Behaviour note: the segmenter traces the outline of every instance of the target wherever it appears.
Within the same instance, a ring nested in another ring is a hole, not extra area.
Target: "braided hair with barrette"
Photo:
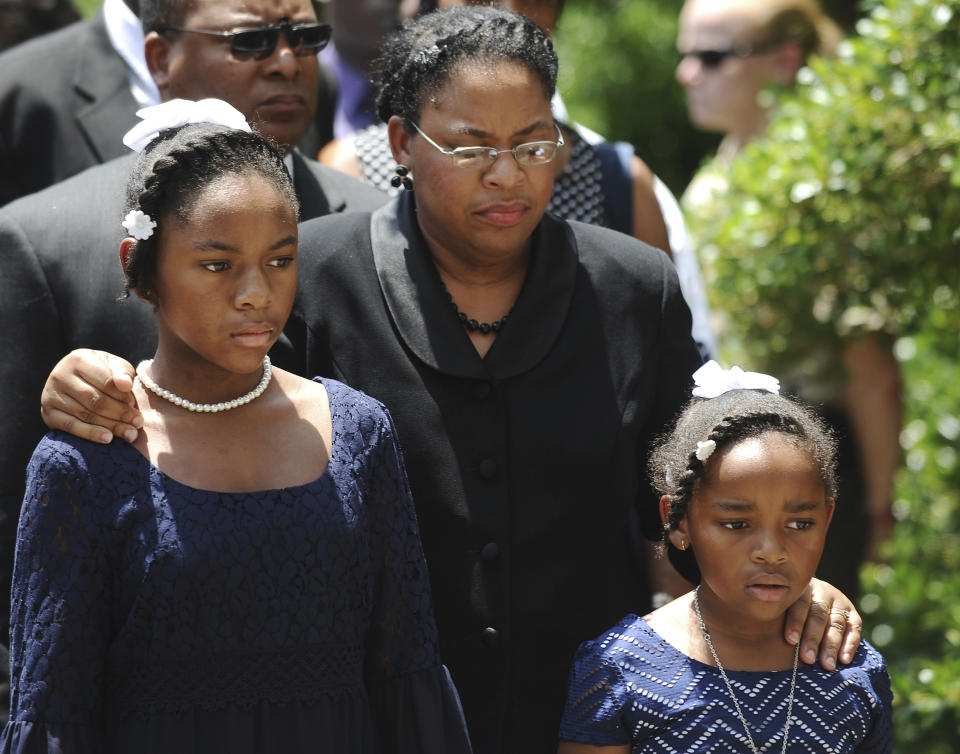
[[[299,203],[282,155],[277,147],[258,134],[206,123],[182,126],[163,130],[142,152],[127,184],[124,212],[139,210],[158,224],[157,231],[148,237],[137,241],[125,264],[126,284],[122,295],[125,299],[133,289],[148,300],[152,296],[157,264],[157,255],[165,221],[172,218],[181,223],[189,220],[196,198],[200,192],[226,175],[255,173],[264,177],[286,197],[296,215],[299,211]]]
[[[826,498],[836,498],[836,440],[831,431],[813,411],[794,400],[764,390],[734,389],[712,398],[693,398],[682,411],[673,430],[660,438],[650,457],[649,471],[652,484],[661,496],[670,496],[670,503],[665,535],[676,528],[686,516],[698,483],[707,471],[710,458],[741,441],[773,432],[787,436],[799,447],[807,451],[818,469]],[[706,452],[697,450],[706,446]]]

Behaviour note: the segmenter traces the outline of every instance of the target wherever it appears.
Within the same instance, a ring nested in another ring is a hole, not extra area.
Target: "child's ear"
[[[121,241],[119,249],[119,255],[121,263],[123,269],[126,270],[130,255],[135,246],[136,241],[131,237],[127,236]]]
[[[664,495],[660,497],[659,506],[661,521],[664,527],[668,527],[670,505],[672,501],[672,496],[668,495]]]
[[[121,241],[119,249],[119,255],[122,267],[126,276],[126,270],[129,258],[134,249],[137,242],[133,238],[128,236]],[[132,291],[142,300],[149,303],[155,300],[153,296],[145,296],[135,287]]]
[[[660,510],[661,520],[667,533],[667,538],[673,546],[680,550],[686,550],[690,544],[690,540],[687,531],[687,521],[685,516],[678,524],[678,528],[674,530],[669,530],[669,516],[672,496],[665,495],[660,498]]]

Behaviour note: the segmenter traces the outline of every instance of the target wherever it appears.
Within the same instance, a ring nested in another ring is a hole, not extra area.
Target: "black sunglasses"
[[[271,56],[276,48],[281,30],[294,53],[299,56],[314,55],[324,48],[330,41],[332,30],[330,25],[318,23],[291,23],[289,17],[283,17],[278,22],[265,26],[249,28],[240,28],[227,31],[194,29],[172,26],[166,26],[159,29],[157,33],[164,34],[170,31],[196,33],[229,39],[231,53],[235,58],[263,60]]]
[[[728,49],[718,50],[713,49],[701,50],[690,50],[680,53],[681,60],[691,56],[696,58],[704,68],[712,69],[721,65],[727,58],[732,57],[744,58],[770,51],[776,47],[776,43],[768,43],[751,46],[746,45]]]

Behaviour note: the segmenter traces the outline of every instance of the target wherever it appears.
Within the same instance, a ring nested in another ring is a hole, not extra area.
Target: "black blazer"
[[[646,483],[647,446],[687,400],[700,357],[690,334],[690,315],[680,293],[675,271],[663,252],[608,229],[545,217],[533,237],[533,256],[524,286],[505,326],[484,359],[479,357],[448,304],[414,218],[411,196],[405,195],[373,214],[321,218],[304,224],[301,231],[300,294],[287,330],[299,373],[333,375],[385,402],[394,417],[418,513],[444,658],[459,689],[477,754],[555,751],[570,661],[579,642],[598,635],[626,613],[647,611],[650,602],[645,567],[628,537],[638,517],[648,537],[661,533],[656,498]]]
[[[53,184],[92,166],[122,155],[128,150],[122,143],[123,134],[137,123],[137,105],[131,93],[125,65],[110,44],[101,9],[93,18],[76,23],[13,48],[0,55],[0,205]]]
[[[151,307],[135,297],[117,303],[124,282],[117,251],[124,232],[121,226],[124,187],[137,155],[131,154],[95,167],[47,189],[0,208],[0,323],[0,354],[0,385],[5,385],[0,395],[0,594],[9,594],[15,536],[24,488],[26,463],[46,429],[39,415],[40,394],[47,375],[59,359],[75,348],[86,347],[108,350],[135,362],[152,356],[156,345],[156,321]],[[294,184],[301,201],[301,218],[312,218],[331,213],[371,210],[388,201],[386,196],[370,186],[294,153]],[[0,644],[6,644],[8,602],[0,598]]]

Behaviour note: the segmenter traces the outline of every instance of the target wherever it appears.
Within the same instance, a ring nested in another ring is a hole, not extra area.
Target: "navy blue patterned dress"
[[[634,614],[628,616],[598,639],[582,644],[577,653],[570,676],[567,704],[560,730],[560,739],[599,746],[630,745],[631,752],[740,754],[750,751],[742,725],[718,669],[685,656]],[[891,695],[889,678],[882,656],[864,640],[851,663],[832,672],[802,663],[798,669],[787,751],[796,754],[859,752],[863,754],[892,752]],[[726,671],[760,752],[781,752],[792,670],[767,672]]]
[[[334,425],[331,457],[324,475],[306,485],[252,493],[201,492],[171,479],[124,441],[102,446],[57,433],[48,434],[33,455],[18,535],[11,619],[12,719],[3,732],[2,752],[266,752],[435,752],[470,751],[456,690],[439,659],[427,576],[414,511],[391,420],[382,404],[335,381],[325,380]]]

